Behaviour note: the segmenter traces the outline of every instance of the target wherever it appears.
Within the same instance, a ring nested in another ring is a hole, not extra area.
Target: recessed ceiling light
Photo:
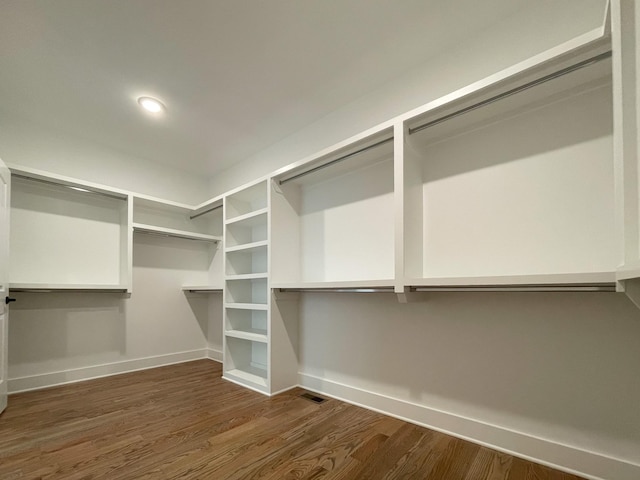
[[[159,113],[165,110],[165,106],[158,100],[151,97],[143,97],[138,98],[139,105],[147,111],[153,113]]]

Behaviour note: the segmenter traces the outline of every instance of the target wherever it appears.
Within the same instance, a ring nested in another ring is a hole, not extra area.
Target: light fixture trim
[[[159,100],[155,98],[147,96],[142,96],[137,99],[139,105],[146,111],[153,114],[158,114],[164,112],[166,108],[164,104]]]

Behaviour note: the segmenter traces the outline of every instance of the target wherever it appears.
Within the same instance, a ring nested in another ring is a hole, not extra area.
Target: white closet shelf
[[[122,293],[127,292],[127,285],[99,284],[61,284],[39,283],[10,283],[9,288],[12,291],[35,292],[76,292],[91,292]]]
[[[263,272],[264,273],[252,273],[246,274],[228,275],[226,276],[226,280],[245,280],[260,279],[264,279],[268,278],[268,274]]]
[[[223,237],[198,233],[175,229],[168,228],[152,225],[133,223],[133,228],[135,232],[147,233],[151,234],[174,237],[195,240],[210,242],[221,242]]]
[[[516,287],[537,286],[541,287],[566,286],[602,286],[616,284],[616,272],[586,272],[581,273],[540,274],[522,275],[480,276],[458,277],[443,277],[411,278],[405,279],[404,284],[411,287],[470,287],[489,287],[493,286],[500,287]]]
[[[241,215],[226,220],[226,225],[232,225],[241,224],[248,227],[262,225],[265,221],[265,219],[260,217],[267,215],[268,208],[263,208]]]
[[[380,280],[364,280],[342,281],[303,282],[275,282],[270,286],[275,289],[315,290],[320,290],[325,289],[329,290],[342,289],[388,289],[392,291],[394,287],[394,280],[390,279],[384,279]]]
[[[222,286],[208,285],[188,285],[186,286],[182,286],[182,290],[186,292],[195,293],[220,293],[224,290]]]
[[[268,245],[268,241],[264,240],[265,241],[261,241],[255,242],[239,245],[228,247],[224,250],[228,253],[233,252],[245,251],[256,250],[260,248],[266,247]]]
[[[615,275],[617,280],[621,281],[622,280],[628,280],[638,278],[640,278],[640,263],[631,263],[633,264],[628,264],[623,267],[618,268]]]
[[[226,330],[225,333],[226,336],[235,338],[247,340],[256,342],[267,343],[268,339],[267,334],[265,330],[255,329],[249,329],[245,330]]]
[[[224,305],[224,307],[230,309],[256,310],[268,310],[268,304],[244,303],[228,303]]]
[[[228,380],[257,390],[265,394],[267,387],[267,373],[265,369],[263,369],[251,366],[241,369],[234,369],[224,372],[223,377]]]

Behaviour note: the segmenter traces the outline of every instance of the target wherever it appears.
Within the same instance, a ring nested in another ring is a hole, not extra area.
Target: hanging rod
[[[413,134],[469,112],[485,106],[495,102],[552,80],[611,57],[612,51],[608,51],[595,56],[547,75],[484,100],[459,110],[423,124],[409,129],[407,133]]]
[[[16,173],[11,173],[12,177],[34,182],[66,188],[85,193],[89,193],[119,200],[126,200],[126,196],[119,196],[115,194],[111,194],[101,191],[96,190],[82,186],[75,186],[44,179],[29,176]]]
[[[324,292],[331,293],[385,293],[394,292],[394,288],[392,287],[353,288],[343,288],[338,287],[334,288],[279,288],[278,291],[282,293],[292,292],[290,293],[299,292],[322,293]]]
[[[333,160],[300,173],[284,179],[278,181],[278,184],[281,185],[291,181],[302,177],[340,162],[350,158],[364,152],[382,145],[393,141],[393,136],[368,146],[362,148]]]
[[[194,219],[212,211],[222,208],[223,205],[221,204],[198,213],[191,216],[190,215],[190,219]]]
[[[141,228],[134,227],[134,232],[152,236],[165,237],[177,238],[185,240],[200,241],[215,243],[219,243],[219,240],[215,239],[216,240],[204,238],[197,238],[186,235],[175,234],[171,233],[159,232],[149,230]]]
[[[464,285],[458,286],[454,285],[450,286],[415,286],[409,287],[410,292],[615,292],[616,288],[614,283],[603,283],[601,284],[593,284],[537,285]]]

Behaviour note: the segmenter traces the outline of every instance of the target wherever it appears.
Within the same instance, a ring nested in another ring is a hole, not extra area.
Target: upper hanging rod
[[[223,205],[222,204],[210,208],[196,214],[190,216],[190,219],[193,219],[220,208],[222,208]]]
[[[608,58],[612,55],[612,51],[608,51],[595,56],[542,77],[489,98],[459,110],[423,124],[409,129],[407,133],[413,134],[474,110],[529,89],[580,69],[591,65]]]
[[[278,184],[281,185],[296,179],[300,178],[309,174],[325,168],[369,150],[393,141],[393,137],[391,137],[365,147],[323,164],[287,178],[282,179],[278,181]]]
[[[11,173],[12,177],[35,182],[66,188],[85,193],[89,193],[103,196],[115,199],[122,200],[126,200],[126,196],[119,196],[116,194],[112,194],[105,192],[88,188],[84,186],[75,186],[35,177],[33,177],[16,173]]]

